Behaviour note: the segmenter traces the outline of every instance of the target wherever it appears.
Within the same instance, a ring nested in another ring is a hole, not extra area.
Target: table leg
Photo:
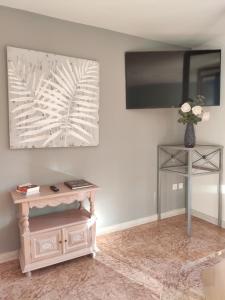
[[[185,177],[185,197],[184,195],[185,199],[185,213],[187,216],[188,203],[188,199],[187,201],[188,195],[188,191],[187,193],[188,189],[188,179],[189,178]]]
[[[22,203],[20,209],[19,221],[21,225],[22,229],[22,233],[28,233],[29,231],[29,207],[27,203]]]
[[[92,226],[92,251],[93,251],[92,253],[92,257],[95,258],[96,254],[96,220],[95,222]]]
[[[92,191],[90,196],[88,200],[89,200],[90,206],[90,215],[93,216],[94,216],[95,212],[95,193],[96,192]]]
[[[192,199],[191,194],[192,178],[190,177],[188,177],[187,184],[187,223],[188,221],[187,229],[187,233],[190,237],[191,236],[192,230],[192,204],[191,206]]]
[[[160,148],[158,145],[157,152],[157,208],[158,220],[161,220],[161,186],[160,169]]]
[[[223,176],[223,149],[220,149],[220,156],[219,161],[220,159],[219,166],[220,170],[219,174],[218,191],[218,224],[221,228],[222,226],[222,192]]]
[[[27,278],[31,278],[32,276],[32,275],[31,271],[27,272],[25,274]]]
[[[31,260],[30,249],[30,240],[29,217],[29,206],[27,202],[20,204],[20,214],[19,218],[20,228],[21,249],[21,254],[23,258],[24,264],[25,266],[29,264]]]
[[[192,233],[192,152],[190,149],[188,152],[188,168],[187,185],[187,233],[190,237]]]
[[[92,226],[92,252],[91,254],[93,258],[95,257],[96,253],[96,226],[95,209],[95,191],[92,191],[89,198],[90,208],[90,217],[91,217],[93,221]]]

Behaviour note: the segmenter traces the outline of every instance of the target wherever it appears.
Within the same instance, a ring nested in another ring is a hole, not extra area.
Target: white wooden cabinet
[[[70,189],[63,184],[58,184],[60,191],[57,193],[52,192],[47,185],[40,188],[40,194],[26,197],[13,191],[11,195],[15,204],[19,205],[19,221],[21,248],[20,253],[20,263],[22,272],[31,275],[31,271],[40,268],[85,255],[90,254],[95,255],[96,247],[96,219],[94,213],[94,209],[95,193],[98,188],[94,186],[90,188],[82,189],[74,191]],[[67,204],[74,202],[79,200],[80,204],[79,209],[74,209],[31,218],[29,218],[29,209],[35,207],[41,208],[47,206],[56,206],[62,203]],[[90,211],[85,210],[82,206],[82,202],[88,198],[90,205]]]

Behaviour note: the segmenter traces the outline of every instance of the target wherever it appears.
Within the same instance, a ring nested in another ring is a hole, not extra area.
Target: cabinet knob
[[[66,242],[67,242],[67,240],[63,241]]]
[[[59,241],[60,245],[62,242],[63,241]]]

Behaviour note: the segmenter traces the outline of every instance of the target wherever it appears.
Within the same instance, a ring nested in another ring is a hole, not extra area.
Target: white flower
[[[191,107],[190,104],[186,102],[187,103],[184,103],[181,107],[181,111],[184,113],[190,112],[191,111]]]
[[[192,107],[192,111],[194,115],[198,116],[199,115],[202,113],[202,107],[197,105],[197,106]]]
[[[210,118],[210,112],[204,112],[202,116],[202,121],[208,121]]]

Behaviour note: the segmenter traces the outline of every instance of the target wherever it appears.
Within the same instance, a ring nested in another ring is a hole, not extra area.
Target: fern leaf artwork
[[[11,149],[57,147],[96,146],[99,142],[99,64],[95,61],[84,59],[68,57],[36,51],[11,47],[7,47],[8,82],[10,144]]]

